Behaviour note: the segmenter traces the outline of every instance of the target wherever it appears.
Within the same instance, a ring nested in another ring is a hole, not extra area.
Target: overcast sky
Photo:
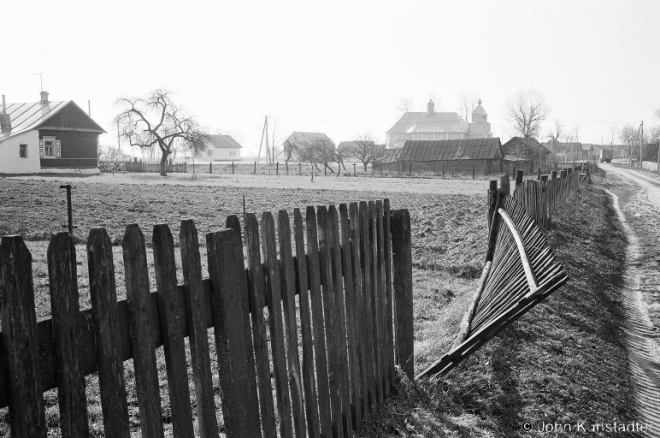
[[[548,120],[560,119],[568,128],[579,125],[581,142],[609,143],[610,127],[645,122],[645,126],[660,124],[652,112],[660,106],[660,1],[526,1],[335,1],[320,3],[313,1],[122,1],[20,1],[2,1],[0,91],[11,102],[38,101],[40,88],[38,72],[43,72],[43,85],[52,100],[73,100],[85,110],[91,99],[92,117],[109,132],[101,137],[101,144],[117,144],[116,128],[110,124],[117,110],[113,103],[120,95],[143,95],[155,88],[166,87],[177,91],[180,102],[213,132],[236,134],[249,154],[257,154],[265,115],[276,118],[282,140],[294,131],[323,131],[337,143],[368,132],[384,141],[385,133],[401,115],[396,106],[402,97],[413,98],[413,110],[424,111],[431,93],[442,99],[439,110],[457,111],[462,90],[480,94],[496,135],[508,140],[510,131],[505,112],[505,101],[519,90],[534,87],[543,93],[552,110]]]

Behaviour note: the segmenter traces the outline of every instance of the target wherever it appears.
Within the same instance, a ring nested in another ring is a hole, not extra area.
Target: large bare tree
[[[545,98],[541,92],[535,89],[520,91],[507,100],[506,107],[507,114],[513,125],[514,134],[527,138],[537,138],[541,133],[542,124],[547,117],[550,111],[549,105],[546,103]]]
[[[619,138],[626,146],[628,154],[628,158],[632,161],[635,154],[636,148],[636,144],[638,141],[639,133],[638,129],[631,124],[625,124],[621,129],[620,133]]]
[[[201,129],[197,121],[183,110],[173,99],[173,92],[165,89],[156,89],[144,97],[120,97],[115,103],[122,109],[113,121],[119,125],[121,137],[128,140],[132,147],[137,146],[145,150],[157,145],[161,152],[160,167],[160,176],[167,176],[167,159],[174,151],[174,147],[184,147],[188,149],[194,154],[204,151],[208,145],[206,132]]]

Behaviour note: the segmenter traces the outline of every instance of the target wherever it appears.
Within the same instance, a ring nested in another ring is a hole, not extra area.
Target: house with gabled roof
[[[206,152],[207,158],[212,161],[226,161],[241,160],[240,152],[243,147],[230,135],[225,135],[220,134],[216,135],[207,135],[207,148]]]
[[[539,166],[548,165],[548,158],[552,153],[550,150],[533,138],[514,137],[502,145],[502,149],[504,154],[504,159],[510,162],[527,162],[527,164],[535,163]]]
[[[492,138],[491,125],[487,119],[487,114],[480,101],[472,113],[472,120],[469,124],[457,112],[436,112],[434,103],[430,100],[427,105],[427,112],[406,112],[401,117],[386,134],[386,145],[388,149],[402,148],[407,140],[415,141],[452,140],[482,138]]]
[[[98,174],[98,136],[106,131],[99,125],[73,101],[49,101],[49,93],[42,90],[40,101],[29,103],[6,103],[3,94],[0,118],[0,174],[69,173]]]

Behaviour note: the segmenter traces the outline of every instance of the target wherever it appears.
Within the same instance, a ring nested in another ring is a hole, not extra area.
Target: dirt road
[[[634,219],[629,221],[621,207],[618,196],[611,192],[614,207],[628,237],[629,243],[626,254],[626,272],[623,289],[626,318],[626,331],[629,356],[629,364],[635,383],[635,394],[641,422],[653,426],[646,436],[660,437],[660,334],[651,312],[657,304],[653,296],[657,293],[657,261],[651,258],[643,243],[644,241],[655,240],[659,237],[634,222],[643,216],[645,221],[657,221],[660,211],[660,181],[637,172],[612,166],[602,166],[614,178],[619,177],[632,185],[625,192],[635,191],[639,197],[646,197],[656,207],[654,211],[644,211],[639,204],[628,201],[635,210],[627,209]]]

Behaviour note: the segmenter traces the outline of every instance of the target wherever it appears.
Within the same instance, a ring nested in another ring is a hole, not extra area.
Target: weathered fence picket
[[[272,213],[264,213],[259,225],[254,214],[245,214],[245,249],[237,216],[227,218],[227,228],[205,236],[209,279],[203,279],[199,239],[193,221],[182,221],[179,238],[183,285],[177,285],[174,239],[167,224],[153,226],[153,271],[150,276],[145,239],[137,224],[128,225],[122,241],[127,299],[117,302],[112,246],[105,229],[91,229],[87,251],[92,309],[79,311],[75,248],[69,233],[54,234],[48,252],[52,318],[36,323],[30,254],[19,236],[4,236],[0,245],[0,284],[2,327],[0,338],[0,408],[9,406],[12,436],[46,436],[43,391],[58,387],[62,436],[89,435],[84,376],[98,371],[105,436],[129,437],[138,426],[143,437],[161,437],[165,435],[160,389],[166,377],[171,425],[174,436],[214,438],[220,435],[216,409],[221,408],[227,437],[294,437],[351,436],[360,431],[365,417],[376,412],[383,399],[391,395],[395,363],[413,377],[412,294],[412,270],[409,217],[406,210],[391,212],[388,200],[307,209],[305,220],[298,209],[294,210],[293,236],[287,212],[279,211],[276,225]],[[133,359],[140,425],[130,426],[123,361]],[[213,385],[208,329],[213,326],[222,404],[217,406]],[[188,336],[196,413],[193,417],[184,338]],[[166,371],[159,376],[156,351],[162,344]],[[150,291],[150,277],[155,279],[156,291]]]

